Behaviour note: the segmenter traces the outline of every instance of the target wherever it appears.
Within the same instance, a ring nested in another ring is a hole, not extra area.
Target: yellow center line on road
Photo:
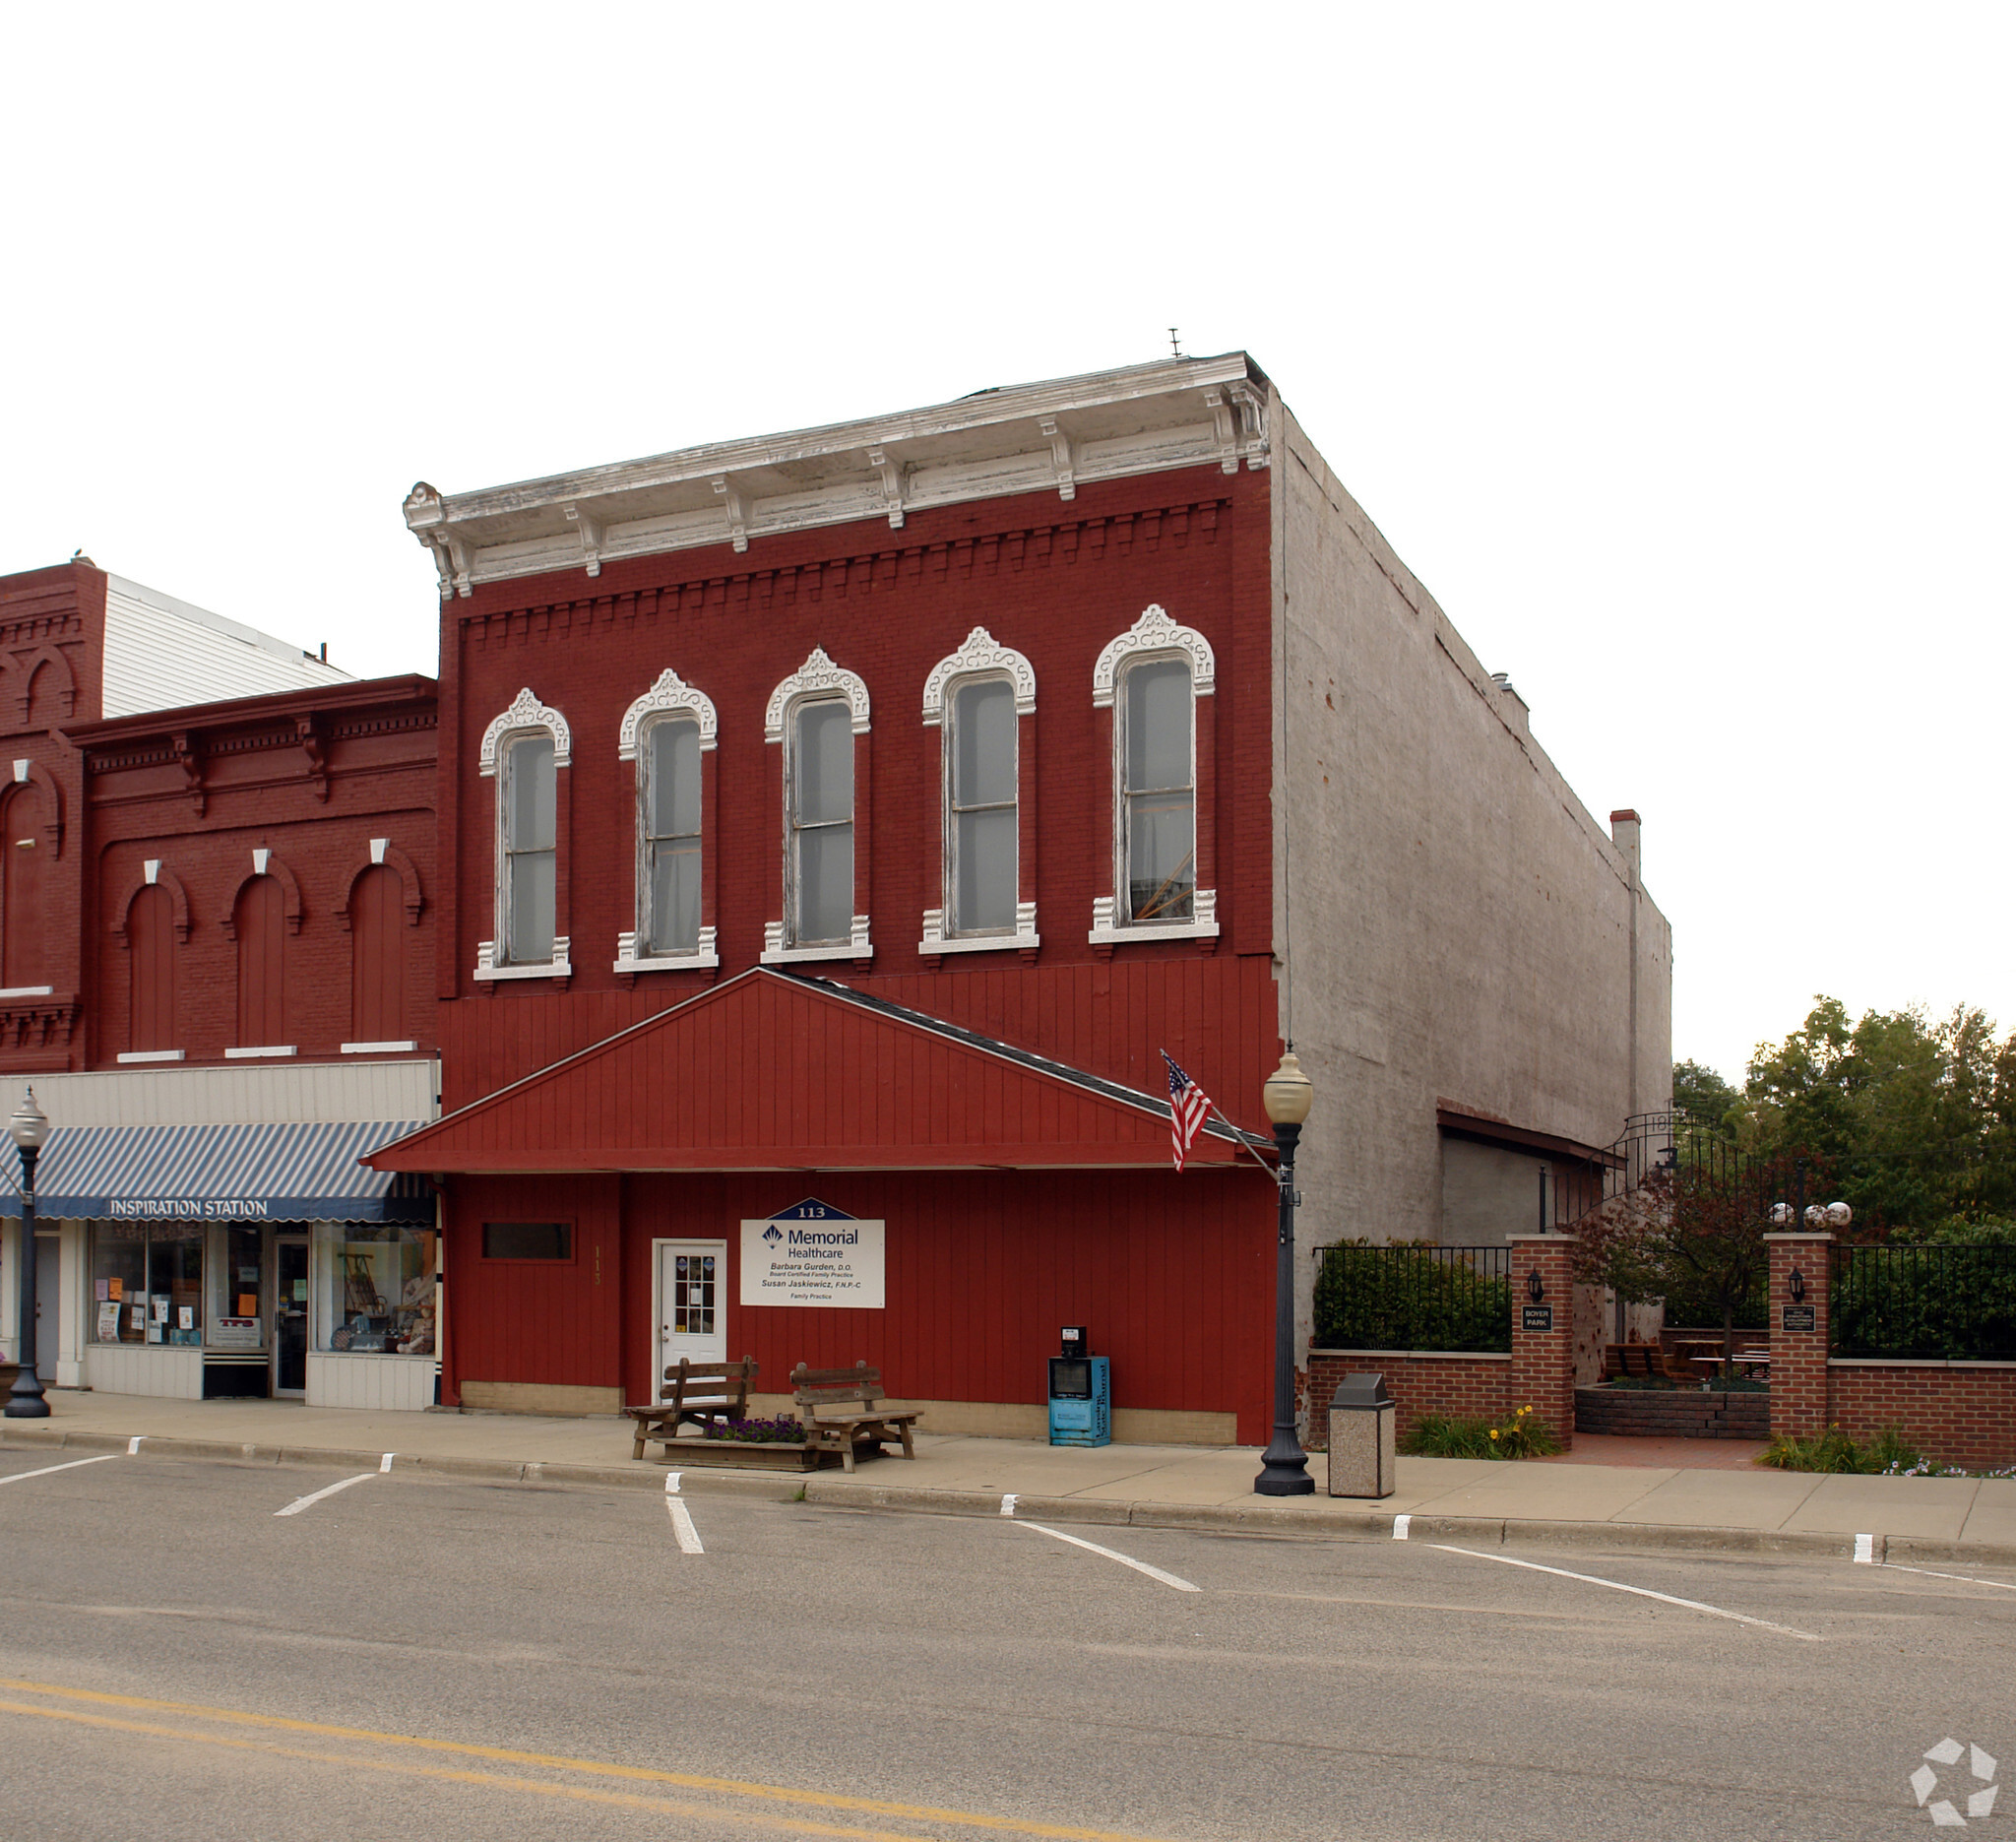
[[[1157,1842],[1142,1835],[1024,1820],[945,1808],[928,1807],[425,1737],[401,1735],[220,1708],[0,1678],[0,1689],[87,1704],[448,1754],[773,1803],[851,1811],[917,1823],[948,1824],[1040,1838],[1047,1842]],[[487,1773],[292,1750],[267,1743],[152,1726],[70,1710],[0,1701],[0,1711],[273,1752],[282,1755],[578,1799],[714,1816],[733,1813],[579,1786],[562,1786]],[[736,1820],[761,1821],[799,1832],[888,1842],[919,1842],[914,1836],[824,1824],[779,1814],[766,1816],[737,1815]]]

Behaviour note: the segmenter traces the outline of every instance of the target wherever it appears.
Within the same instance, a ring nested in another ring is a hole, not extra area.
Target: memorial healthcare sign
[[[857,1219],[810,1198],[777,1217],[741,1221],[740,1301],[741,1305],[786,1305],[865,1308],[885,1308],[885,1221]]]

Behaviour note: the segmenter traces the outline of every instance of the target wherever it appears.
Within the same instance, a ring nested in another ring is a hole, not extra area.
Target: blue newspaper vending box
[[[1061,1334],[1062,1355],[1049,1359],[1048,1417],[1050,1445],[1103,1446],[1111,1442],[1111,1398],[1109,1358],[1091,1356],[1083,1327],[1066,1327]]]

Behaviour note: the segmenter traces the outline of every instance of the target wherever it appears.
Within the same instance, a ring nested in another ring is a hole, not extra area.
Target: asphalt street
[[[2016,1754],[2016,1572],[1511,1547],[1468,1552],[1427,1542],[1313,1540],[893,1513],[748,1500],[137,1456],[89,1461],[1,1452],[0,1834],[55,1838],[978,1836],[1352,1839],[1874,1839],[1930,1833],[1910,1779],[1923,1765],[1958,1816]],[[1965,1826],[1989,1835],[2016,1827],[2015,1799]],[[1922,1758],[1950,1737],[1958,1761]]]

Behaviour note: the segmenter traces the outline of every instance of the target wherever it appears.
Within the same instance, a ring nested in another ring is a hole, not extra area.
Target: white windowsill
[[[569,936],[555,936],[552,960],[545,962],[498,965],[494,963],[495,941],[479,941],[477,965],[472,976],[475,982],[484,983],[524,980],[569,980],[572,976]]]
[[[777,921],[766,922],[765,950],[759,955],[759,964],[774,965],[845,960],[867,961],[873,958],[873,950],[869,938],[869,917],[857,915],[852,918],[852,936],[850,941],[801,946],[786,946],[783,937],[783,922]]]
[[[700,928],[697,949],[679,953],[639,956],[635,950],[636,936],[634,932],[619,932],[617,957],[613,963],[613,971],[620,976],[660,971],[671,972],[716,969],[721,964],[716,949],[717,931],[714,926]]]
[[[54,986],[46,985],[0,988],[0,1002],[22,999],[53,996]]]
[[[297,1046],[258,1046],[252,1047],[226,1048],[223,1052],[226,1059],[287,1058],[297,1055]]]
[[[340,1046],[340,1052],[346,1054],[408,1053],[416,1052],[416,1040],[402,1041],[345,1043]]]
[[[116,1060],[121,1064],[179,1062],[186,1058],[186,1050],[177,1048],[146,1051],[125,1051],[117,1053]]]
[[[993,951],[1031,951],[1040,946],[1040,937],[1036,928],[1036,904],[1031,902],[1017,904],[1017,923],[1014,931],[982,935],[943,935],[943,910],[925,910],[922,917],[922,937],[918,946],[918,953],[925,955]]]
[[[1221,933],[1215,915],[1216,889],[1197,889],[1193,899],[1194,917],[1190,921],[1164,923],[1142,922],[1114,924],[1114,898],[1102,897],[1095,900],[1094,922],[1087,939],[1093,945],[1113,945],[1137,942],[1215,938]]]

